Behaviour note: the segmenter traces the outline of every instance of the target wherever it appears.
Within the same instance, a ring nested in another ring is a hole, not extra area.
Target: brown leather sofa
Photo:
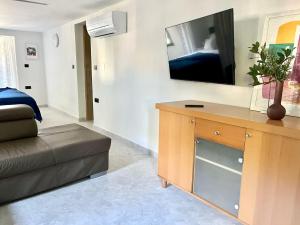
[[[15,105],[13,106],[0,106],[0,204],[15,200],[36,194],[101,172],[107,171],[108,167],[109,151],[111,143],[111,139],[107,137],[76,124],[72,124],[44,129],[38,133],[37,125],[34,119],[34,113],[32,109],[25,105]]]

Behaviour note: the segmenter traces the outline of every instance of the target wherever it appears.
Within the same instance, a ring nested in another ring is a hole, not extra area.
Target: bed
[[[9,87],[5,88],[0,88],[0,105],[5,105],[24,104],[30,106],[33,110],[35,114],[35,119],[41,122],[42,120],[42,118],[41,113],[37,104],[35,100],[30,96],[25,93],[13,88],[7,88]]]

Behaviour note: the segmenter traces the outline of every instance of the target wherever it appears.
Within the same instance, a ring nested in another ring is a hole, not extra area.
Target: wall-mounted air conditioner
[[[87,20],[86,23],[87,30],[89,34],[92,38],[97,37],[101,37],[115,35],[127,32],[127,12],[113,11],[95,17]]]

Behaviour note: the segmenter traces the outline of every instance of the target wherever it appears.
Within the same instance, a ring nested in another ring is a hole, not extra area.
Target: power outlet
[[[25,86],[26,91],[27,90],[32,89],[32,87],[30,86]]]

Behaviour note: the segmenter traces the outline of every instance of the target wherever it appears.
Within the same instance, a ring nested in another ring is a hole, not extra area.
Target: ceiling
[[[65,23],[72,20],[85,16],[89,14],[97,11],[111,4],[117,3],[122,0],[29,0],[47,4],[49,5],[36,4],[32,4],[27,2],[23,2],[12,0],[0,0],[0,28],[5,29],[23,30],[30,31],[39,31],[41,32]]]

